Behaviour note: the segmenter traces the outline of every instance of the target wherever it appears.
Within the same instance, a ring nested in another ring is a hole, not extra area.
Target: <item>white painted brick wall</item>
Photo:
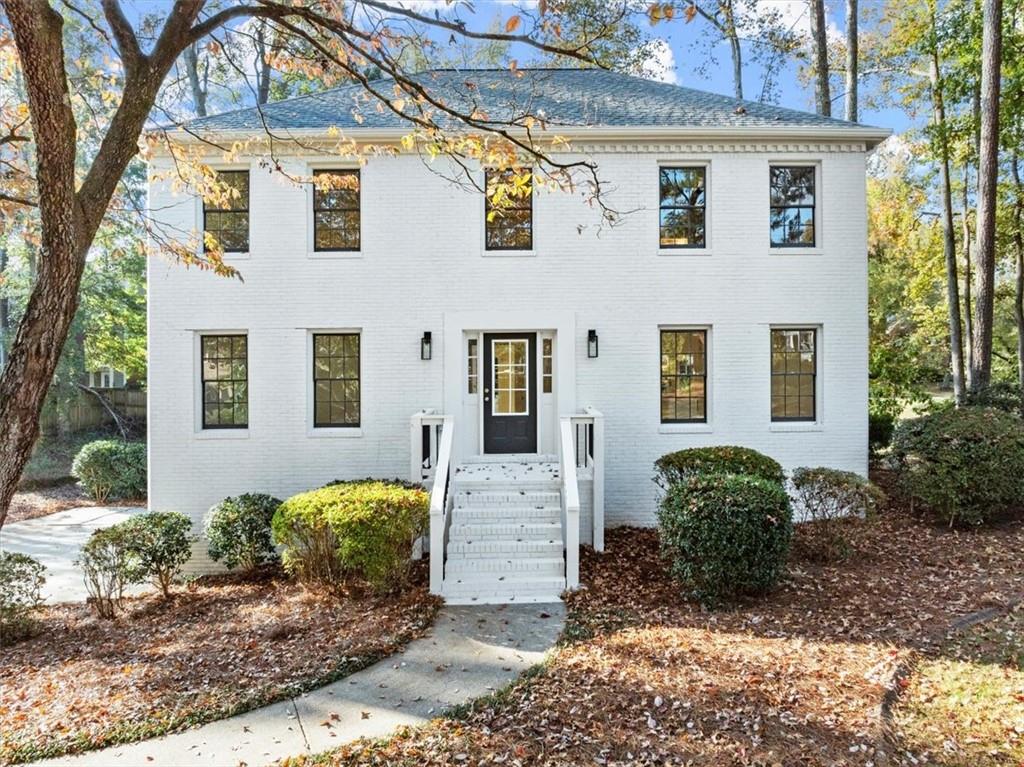
[[[409,415],[443,403],[443,318],[446,311],[570,311],[575,313],[576,404],[594,406],[606,416],[606,518],[608,525],[652,523],[656,491],[651,480],[654,460],[665,452],[697,445],[740,444],[764,451],[790,468],[808,464],[867,471],[867,284],[864,155],[862,146],[632,145],[595,154],[612,203],[622,210],[641,208],[617,228],[596,234],[597,214],[574,195],[543,192],[535,202],[535,256],[522,259],[482,256],[483,203],[480,197],[454,187],[411,156],[371,160],[363,170],[362,251],[360,258],[310,259],[308,192],[251,164],[251,255],[235,261],[244,283],[153,258],[149,268],[149,372],[150,506],[187,512],[198,522],[209,505],[230,494],[265,491],[283,497],[337,478],[405,476],[409,467]],[[362,429],[357,437],[311,437],[307,421],[307,331],[310,327],[362,329]],[[247,330],[250,339],[250,426],[246,438],[197,432],[195,333],[201,330]],[[659,325],[695,324],[711,326],[711,417],[707,428],[667,430],[659,424]],[[769,325],[788,323],[821,326],[819,424],[784,427],[769,421]],[[657,250],[658,164],[709,161],[710,254],[661,256]],[[784,255],[768,248],[768,164],[787,161],[820,162],[818,250]],[[150,199],[154,217],[187,232],[201,225],[196,201],[154,182]],[[424,330],[434,331],[433,361],[419,360],[419,339]],[[586,329],[600,333],[600,358],[586,358]],[[286,170],[302,174],[310,157],[285,159]]]

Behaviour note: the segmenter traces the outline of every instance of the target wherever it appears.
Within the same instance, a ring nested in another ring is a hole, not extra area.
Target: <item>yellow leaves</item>
[[[650,23],[654,25],[662,21],[669,21],[673,19],[675,11],[674,6],[670,3],[665,3],[655,2],[650,5],[647,12]]]
[[[398,112],[403,112],[406,101],[402,98],[391,100],[391,105],[394,110]]]
[[[521,21],[521,17],[517,14],[509,18],[505,25],[505,33],[512,33],[516,31],[520,25]]]
[[[684,9],[684,17],[686,22],[688,23],[693,21],[697,14],[697,8],[695,4],[693,4]]]
[[[411,134],[407,134],[401,137],[401,147],[407,151],[411,151],[414,147],[416,142],[415,136]]]

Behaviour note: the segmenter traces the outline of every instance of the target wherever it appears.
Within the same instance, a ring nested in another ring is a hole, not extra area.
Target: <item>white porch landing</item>
[[[449,604],[471,604],[557,602],[566,586],[561,511],[561,481],[558,457],[549,455],[476,456],[456,467],[453,486],[454,499],[441,594]]]

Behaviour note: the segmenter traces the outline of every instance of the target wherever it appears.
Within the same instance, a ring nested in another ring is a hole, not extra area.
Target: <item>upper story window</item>
[[[660,248],[701,248],[706,246],[706,229],[705,224],[706,210],[705,185],[706,167],[660,167],[659,242]]]
[[[314,427],[358,427],[360,423],[360,337],[358,333],[341,333],[321,334],[313,334]]]
[[[244,428],[248,427],[248,395],[247,336],[236,335],[202,335],[201,343],[202,428],[207,429],[221,429]]]
[[[707,331],[700,329],[661,330],[661,423],[707,422]]]
[[[513,250],[533,250],[533,209],[532,174],[527,171],[524,179],[523,172],[518,173],[513,169],[498,170],[488,169],[485,174],[485,249],[490,251]],[[495,205],[493,197],[501,186],[501,205]]]
[[[360,172],[356,169],[314,171],[313,214],[314,238],[314,251],[356,251],[360,249]]]
[[[229,188],[229,194],[226,200],[214,203],[206,200],[203,201],[204,221],[204,234],[213,238],[218,246],[225,252],[247,252],[249,248],[249,199],[250,195],[249,170],[226,170],[217,172],[217,180]],[[210,244],[204,240],[204,248],[210,250]]]
[[[773,421],[814,421],[816,417],[816,349],[817,331],[813,329],[771,329],[771,417]]]
[[[816,242],[815,219],[815,182],[816,168],[812,166],[770,166],[770,239],[772,247],[814,247]]]

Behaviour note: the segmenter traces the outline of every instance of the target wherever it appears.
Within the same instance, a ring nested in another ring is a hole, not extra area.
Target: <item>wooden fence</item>
[[[90,393],[81,391],[68,407],[66,416],[62,417],[54,412],[47,412],[41,418],[40,427],[43,434],[54,434],[62,431],[73,433],[94,429],[113,424],[113,418],[96,397]],[[145,391],[124,389],[100,389],[98,390],[118,413],[137,422],[145,422],[147,412]]]

